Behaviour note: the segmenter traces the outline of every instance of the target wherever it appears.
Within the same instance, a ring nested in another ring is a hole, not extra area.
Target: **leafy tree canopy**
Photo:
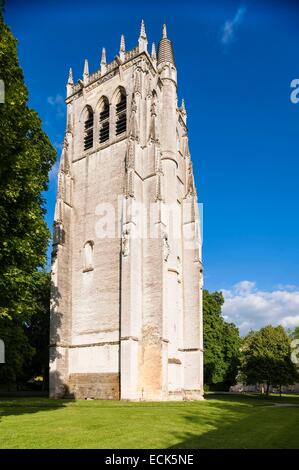
[[[2,374],[13,379],[33,353],[24,335],[23,325],[36,310],[36,290],[41,279],[37,271],[45,266],[47,246],[50,234],[44,218],[45,211],[43,193],[47,188],[49,171],[55,160],[56,153],[42,129],[41,122],[36,112],[27,106],[28,93],[24,83],[23,73],[19,65],[17,54],[17,43],[0,13],[0,77],[5,83],[5,102],[0,105],[0,293],[0,337],[4,339],[6,346],[7,365],[1,368]]]
[[[254,332],[250,332],[244,339],[242,347],[242,362],[241,369],[244,381],[248,384],[267,383],[267,392],[268,394],[270,385],[280,386],[294,383],[298,378],[298,373],[295,365],[291,359],[291,341],[289,337],[282,326],[274,327],[269,325]]]
[[[211,293],[204,289],[203,296],[203,318],[204,340],[204,375],[206,384],[212,384],[223,383],[227,386],[234,384],[237,373],[237,369],[239,362],[240,346],[241,342],[238,329],[234,324],[225,322],[221,314],[221,308],[224,302],[223,296],[221,292],[215,292]]]
[[[299,339],[299,326],[296,327],[292,330],[289,331],[289,335],[292,340]]]

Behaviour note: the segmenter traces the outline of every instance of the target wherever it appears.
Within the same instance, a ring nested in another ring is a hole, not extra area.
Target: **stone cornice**
[[[125,61],[121,63],[115,59],[107,65],[107,70],[104,75],[101,75],[100,69],[92,74],[88,78],[88,83],[85,85],[82,80],[79,80],[78,83],[73,86],[73,92],[65,100],[66,104],[71,103],[74,98],[80,96],[82,91],[89,92],[97,86],[116,76],[120,67],[125,70],[141,60],[140,59],[143,55],[151,69],[152,73],[156,73],[156,69],[148,52],[146,51],[139,52],[137,47],[128,52],[126,55]],[[136,54],[129,55],[130,53],[135,52],[136,50]]]

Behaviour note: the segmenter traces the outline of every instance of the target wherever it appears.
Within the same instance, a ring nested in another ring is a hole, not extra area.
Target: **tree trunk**
[[[267,381],[266,386],[266,395],[269,396],[270,383]]]

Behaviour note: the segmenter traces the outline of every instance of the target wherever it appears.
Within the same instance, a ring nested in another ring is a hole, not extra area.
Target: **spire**
[[[124,34],[121,34],[120,48],[120,52],[125,52],[125,41]]]
[[[123,33],[121,36],[120,45],[119,56],[122,62],[123,60],[124,62],[125,56],[125,39]]]
[[[103,46],[102,50],[101,63],[101,75],[105,74],[107,69],[106,54],[106,50]]]
[[[103,46],[102,51],[101,62],[101,66],[102,64],[106,65],[106,50]]]
[[[163,27],[162,39],[163,38],[167,38],[167,32],[166,25],[164,22]]]
[[[66,87],[67,91],[67,97],[71,95],[72,94],[74,82],[73,81],[72,68],[70,68],[69,73],[68,79]]]
[[[70,85],[73,85],[74,84],[73,79],[72,68],[69,69],[69,73],[68,82],[66,82]]]
[[[152,44],[151,57],[153,60],[156,60],[156,49],[154,41]]]
[[[174,65],[175,65],[174,56],[171,42],[167,37],[166,23],[163,26],[162,38],[159,43],[158,50],[158,65],[164,62],[168,62],[173,64]]]
[[[89,74],[89,70],[88,61],[89,60],[85,59],[84,68],[84,76],[88,76]]]
[[[144,21],[142,18],[141,27],[140,34],[140,38],[142,38],[146,39],[147,35],[146,37],[145,26]]]
[[[140,35],[138,40],[139,48],[139,52],[147,51],[147,38],[145,30],[144,20],[142,20],[141,24]]]
[[[89,74],[89,70],[88,61],[89,60],[85,59],[84,66],[83,78],[83,82],[86,82],[88,78]]]

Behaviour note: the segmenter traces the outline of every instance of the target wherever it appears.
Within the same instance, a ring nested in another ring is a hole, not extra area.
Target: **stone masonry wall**
[[[68,395],[77,399],[88,399],[86,398],[94,399],[119,400],[120,396],[119,378],[119,374],[115,373],[86,373],[82,374],[78,373],[76,374],[70,374],[69,378],[68,389],[69,387]]]

